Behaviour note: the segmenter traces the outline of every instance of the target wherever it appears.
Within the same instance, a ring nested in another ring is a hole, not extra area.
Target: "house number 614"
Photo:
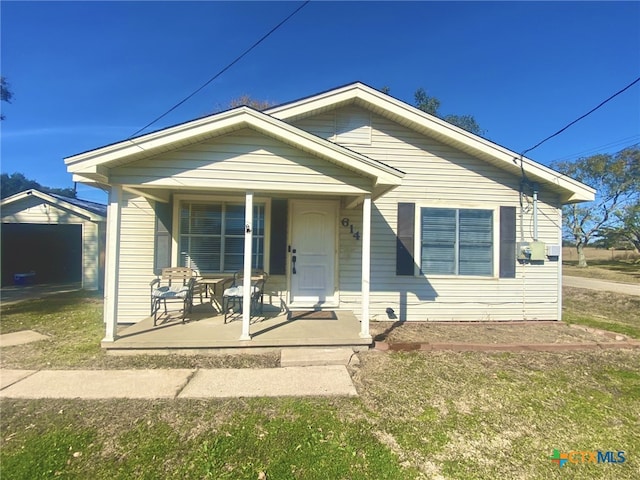
[[[350,232],[352,235],[356,240],[360,240],[360,234],[354,227],[350,222],[349,218],[345,217],[341,221],[342,226],[346,228],[346,227],[350,227]]]

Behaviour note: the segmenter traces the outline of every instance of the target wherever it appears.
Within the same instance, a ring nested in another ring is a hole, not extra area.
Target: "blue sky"
[[[203,91],[149,129],[154,130],[208,114],[244,93],[280,104],[358,80],[378,89],[388,85],[392,96],[412,104],[414,91],[421,86],[441,101],[442,114],[473,114],[489,139],[520,153],[581,115],[640,76],[640,2],[311,2],[275,33]],[[46,186],[63,187],[73,186],[62,158],[126,138],[198,88],[301,4],[296,2],[0,2],[1,25],[1,70],[15,95],[12,104],[1,104],[6,120],[2,121],[2,173],[20,172]],[[593,114],[528,155],[541,163],[611,151],[640,142],[640,83],[636,85]],[[79,185],[78,197],[104,202],[107,196],[95,189]]]

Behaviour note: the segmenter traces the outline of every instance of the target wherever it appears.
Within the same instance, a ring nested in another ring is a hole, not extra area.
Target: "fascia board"
[[[315,153],[341,166],[371,177],[378,183],[381,182],[399,185],[404,174],[400,171],[316,136],[284,122],[247,107],[240,107],[213,117],[209,117],[154,133],[132,140],[128,140],[90,152],[65,159],[69,172],[93,178],[98,170],[103,176],[108,176],[105,166],[110,162],[133,156],[135,159],[142,149],[149,154],[153,154],[153,150],[165,148],[174,143],[222,132],[230,129],[249,127],[298,147]]]
[[[357,90],[365,85],[356,83],[317,95],[268,109],[263,112],[268,115],[281,120],[289,120],[296,117],[308,115],[312,111],[317,111],[329,107],[334,108],[342,104],[346,104],[354,101],[357,96]]]
[[[81,173],[88,167],[107,164],[112,161],[135,155],[143,151],[153,155],[153,150],[167,146],[178,141],[228,128],[239,123],[238,118],[249,109],[243,106],[239,108],[162,130],[132,139],[128,139],[118,143],[70,157],[64,160],[70,173]]]

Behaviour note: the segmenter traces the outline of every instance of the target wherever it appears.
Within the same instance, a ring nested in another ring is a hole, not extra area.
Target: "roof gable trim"
[[[321,156],[341,166],[373,178],[377,184],[399,185],[404,173],[387,165],[307,132],[249,107],[240,107],[235,109],[174,127],[84,153],[64,159],[70,173],[95,173],[96,168],[103,168],[110,162],[127,158],[137,159],[142,151],[151,155],[179,142],[187,142],[242,128],[248,127]]]
[[[93,221],[106,221],[106,216],[98,214],[87,209],[71,203],[61,198],[34,189],[30,189],[5,198],[0,202],[0,206],[4,206],[18,202],[29,197],[36,197],[59,208],[67,210]]]
[[[570,202],[594,200],[595,190],[590,187],[521,155],[427,113],[359,82],[357,82],[318,95],[266,110],[267,114],[284,121],[288,121],[320,111],[351,103],[369,105],[386,111],[392,116],[403,119],[419,131],[428,131],[437,137],[450,139],[451,143],[475,151],[480,157],[487,156],[495,160],[497,166],[509,170],[513,170],[513,165],[519,165],[520,161],[525,172],[542,182],[550,183],[566,191],[563,200]]]

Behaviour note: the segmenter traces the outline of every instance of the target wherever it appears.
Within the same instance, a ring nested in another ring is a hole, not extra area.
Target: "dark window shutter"
[[[415,203],[398,203],[397,218],[396,266],[396,275],[414,275],[415,264],[414,257],[415,216]]]
[[[271,220],[270,225],[271,229],[270,250],[270,275],[284,275],[286,271],[287,239],[288,203],[287,199],[273,199],[271,202]]]
[[[516,207],[506,207],[502,206],[500,209],[500,261],[499,274],[500,278],[515,278],[516,274]]]
[[[172,220],[173,210],[173,206],[172,202],[167,203],[155,202],[154,208],[156,216],[155,238],[154,261],[154,273],[157,275],[161,274],[162,269],[171,266]]]

